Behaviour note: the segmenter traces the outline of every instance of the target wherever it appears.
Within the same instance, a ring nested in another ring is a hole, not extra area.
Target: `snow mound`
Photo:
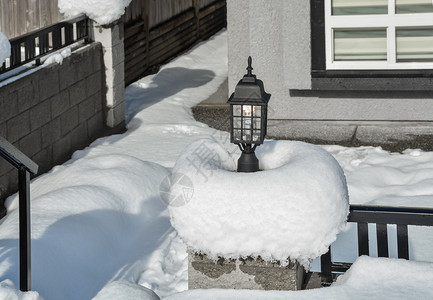
[[[6,58],[10,57],[11,53],[11,46],[9,41],[7,37],[1,32],[0,33],[0,65],[3,64],[6,59]]]
[[[309,261],[326,252],[330,244],[334,242],[338,233],[344,228],[349,210],[347,185],[343,171],[337,161],[326,151],[319,147],[301,142],[283,141],[266,142],[256,150],[262,171],[251,173],[235,173],[238,156],[238,152],[234,157],[216,141],[205,139],[191,144],[180,157],[173,168],[171,186],[167,199],[173,227],[178,231],[180,236],[192,250],[202,252],[215,259],[219,256],[234,258],[250,256],[257,257],[272,261],[279,260],[283,265],[288,262],[288,258],[297,260],[308,268]]]
[[[146,263],[143,257],[150,254],[160,238],[170,227],[165,205],[159,197],[159,184],[170,172],[159,165],[126,155],[110,154],[91,158],[84,157],[70,164],[55,167],[52,171],[35,179],[31,184],[32,260],[32,287],[46,299],[68,299],[72,300],[91,299],[109,282],[121,279],[137,280]],[[8,214],[1,222],[0,239],[1,244],[0,259],[0,280],[9,279],[18,284],[18,251],[17,247],[18,233],[18,196],[8,198]]]
[[[95,21],[101,25],[109,24],[119,19],[125,12],[125,8],[130,4],[131,0],[73,0],[75,1],[67,0],[59,0],[58,5],[60,12],[64,14],[69,17],[73,17],[84,13],[90,18]]]
[[[21,292],[20,290],[16,289],[12,281],[8,279],[1,282],[0,283],[0,299],[15,300],[43,300],[43,299],[37,292],[33,291],[25,292]]]
[[[360,293],[364,294],[364,299],[433,299],[433,284],[431,280],[433,277],[433,263],[411,261],[403,259],[375,258],[367,256],[360,256],[346,273],[338,278],[337,282],[332,285],[334,287],[344,286],[351,287],[355,294]]]
[[[110,283],[99,292],[92,300],[105,300],[109,299],[114,300],[129,300],[133,299],[150,300],[159,300],[160,298],[151,290],[126,280],[118,280]]]

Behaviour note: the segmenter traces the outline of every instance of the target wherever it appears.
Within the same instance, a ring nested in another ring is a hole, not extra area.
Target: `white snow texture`
[[[345,226],[348,213],[348,192],[344,174],[338,163],[328,152],[317,146],[300,142],[282,141],[270,141],[258,148],[257,154],[263,171],[252,173],[235,173],[237,156],[233,157],[216,141],[209,139],[196,141],[180,156],[173,170],[172,184],[168,201],[172,224],[186,244],[194,250],[204,253],[215,260],[219,256],[227,258],[236,258],[250,256],[262,258],[271,261],[278,260],[286,264],[288,258],[299,261],[308,269],[309,261],[325,253],[338,234]]]
[[[64,14],[69,17],[73,17],[82,14],[86,14],[87,16],[101,25],[106,25],[111,23],[117,20],[125,13],[125,8],[130,4],[131,0],[63,0],[59,0],[58,5],[60,12]]]
[[[11,53],[11,46],[9,41],[7,37],[1,32],[0,33],[0,66],[4,62],[6,58],[10,57]]]

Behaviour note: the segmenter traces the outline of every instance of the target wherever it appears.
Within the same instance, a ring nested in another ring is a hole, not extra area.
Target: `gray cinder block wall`
[[[102,47],[100,43],[93,43],[75,52],[63,60],[62,64],[52,64],[0,88],[0,134],[33,160],[40,166],[39,175],[49,170],[55,165],[62,163],[69,159],[72,153],[87,146],[94,140],[105,133],[105,105],[106,101],[105,72],[102,54]],[[17,190],[17,172],[4,160],[0,158],[0,208],[6,196]]]

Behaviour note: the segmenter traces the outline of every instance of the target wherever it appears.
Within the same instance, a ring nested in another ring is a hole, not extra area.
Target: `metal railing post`
[[[19,245],[20,267],[20,291],[31,291],[31,237],[30,214],[30,175],[28,171],[24,166],[20,166],[18,170],[19,174]]]

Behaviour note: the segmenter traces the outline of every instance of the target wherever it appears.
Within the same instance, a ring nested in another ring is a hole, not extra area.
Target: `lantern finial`
[[[252,69],[251,63],[252,65],[252,58],[250,55],[248,58],[248,67],[246,68],[248,72],[247,76],[253,76],[252,73],[253,67]]]

